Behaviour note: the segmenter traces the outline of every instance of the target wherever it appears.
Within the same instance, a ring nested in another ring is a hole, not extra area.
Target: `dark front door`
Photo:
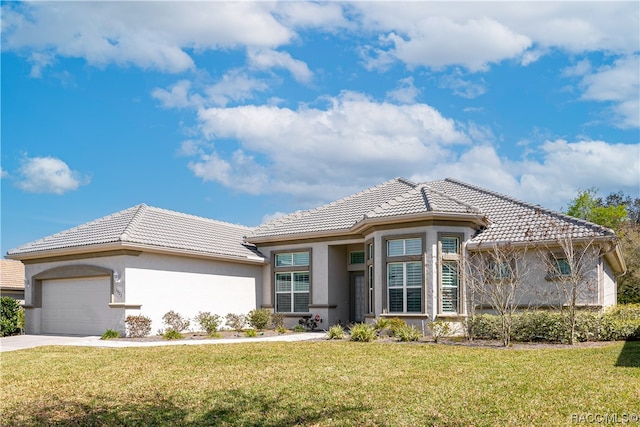
[[[350,322],[364,322],[365,306],[365,287],[364,272],[351,272],[350,289]]]

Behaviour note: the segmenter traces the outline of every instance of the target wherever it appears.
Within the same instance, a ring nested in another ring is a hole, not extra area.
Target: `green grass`
[[[51,347],[4,353],[1,357],[1,376],[0,425],[272,425],[386,425],[393,426],[436,425],[440,426],[495,425],[571,425],[571,414],[624,414],[640,412],[640,343],[618,343],[592,348],[552,348],[519,350],[424,344],[325,342],[271,343],[108,349],[72,347]]]

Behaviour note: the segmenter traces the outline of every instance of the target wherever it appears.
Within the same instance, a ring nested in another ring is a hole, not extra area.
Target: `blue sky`
[[[1,128],[2,251],[141,203],[246,225],[255,225],[284,213],[310,208],[401,175],[419,182],[453,177],[553,209],[563,209],[579,190],[595,187],[603,194],[618,190],[640,197],[640,4],[636,2],[570,2],[342,2],[320,3],[290,2],[84,2],[2,3]]]

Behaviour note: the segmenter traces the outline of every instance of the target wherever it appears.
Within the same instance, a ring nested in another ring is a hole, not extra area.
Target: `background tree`
[[[580,191],[577,196],[571,203],[566,211],[568,215],[583,219],[614,229],[620,240],[620,244],[627,268],[627,273],[618,278],[618,303],[640,303],[640,198],[633,198],[620,191],[616,193],[610,193],[604,200],[597,196],[597,189],[593,188]]]
[[[487,306],[496,313],[500,320],[500,332],[502,343],[506,347],[510,344],[513,321],[513,316],[520,306],[520,301],[523,295],[523,290],[528,280],[531,271],[527,247],[515,247],[510,242],[502,244],[493,244],[490,248],[468,251],[465,264],[467,275],[469,313],[472,318],[475,314],[477,305]],[[473,326],[473,318],[469,322]],[[468,335],[473,336],[473,331]]]

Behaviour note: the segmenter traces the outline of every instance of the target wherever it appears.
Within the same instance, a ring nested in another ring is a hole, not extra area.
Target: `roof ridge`
[[[379,209],[384,210],[389,207],[395,205],[391,202],[396,202],[396,204],[405,200],[408,200],[410,195],[418,193],[420,190],[417,186],[406,191],[379,204],[372,209],[365,213],[362,218],[368,218],[370,213],[374,213]],[[404,179],[398,178],[399,181],[406,183]]]
[[[498,192],[477,186],[452,178],[447,178],[444,180],[473,190],[482,192],[507,201],[518,204],[524,207],[528,208],[559,218],[571,221],[572,223],[583,224],[593,229],[604,231],[615,234],[615,231],[611,229],[598,224],[581,219],[550,209],[537,205],[532,204],[516,198],[508,196]]]
[[[432,187],[427,183],[421,184],[422,188],[427,188],[431,191],[441,196],[458,204],[466,207],[470,210],[477,213],[482,213],[482,210],[478,207],[459,199],[456,197],[436,189]],[[428,200],[431,206],[434,205]]]
[[[341,198],[312,209],[304,210],[299,210],[268,222],[259,226],[260,227],[264,225],[271,224],[285,223],[286,222],[293,218],[299,218],[302,216],[310,215],[312,213],[321,211],[346,202],[364,194],[369,193],[375,190],[391,184],[395,182],[399,182],[414,187],[416,184],[402,177],[397,177],[352,194],[345,196]]]
[[[136,205],[129,209],[136,209],[136,211],[124,230],[121,234],[119,238],[122,241],[127,241],[130,235],[133,231],[137,224],[139,223],[140,219],[147,207],[143,202],[142,204]]]

